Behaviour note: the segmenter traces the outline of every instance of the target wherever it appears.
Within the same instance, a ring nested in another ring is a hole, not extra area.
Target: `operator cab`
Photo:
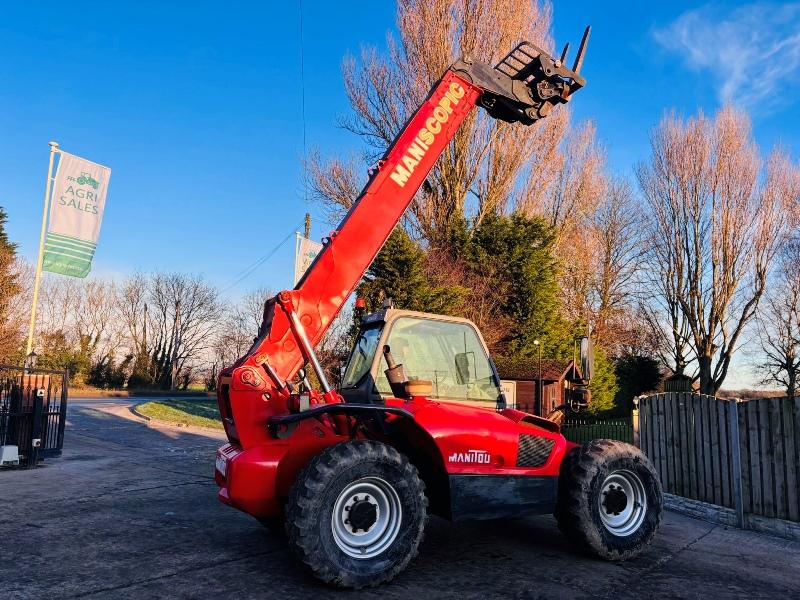
[[[489,408],[505,408],[505,400],[499,385],[499,377],[478,329],[466,319],[389,308],[366,316],[362,319],[360,331],[345,368],[340,392],[346,402],[382,404],[387,398],[396,397],[385,372],[389,368],[384,351],[387,345],[395,362],[403,367],[409,381],[431,381],[431,394],[426,394],[429,398],[461,402]]]

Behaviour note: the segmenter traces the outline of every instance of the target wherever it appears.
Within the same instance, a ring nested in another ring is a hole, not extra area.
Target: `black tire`
[[[608,560],[620,561],[635,557],[651,542],[661,522],[663,507],[662,489],[657,475],[649,460],[638,448],[622,442],[610,440],[594,440],[570,452],[562,463],[559,481],[559,492],[555,515],[560,529],[572,542],[593,554]],[[641,500],[646,502],[632,502],[628,496]]]
[[[427,513],[427,498],[416,468],[394,448],[378,442],[358,440],[334,445],[315,457],[300,475],[291,490],[285,513],[288,542],[296,556],[323,582],[338,587],[358,589],[387,582],[401,572],[416,555],[423,536]],[[350,540],[365,539],[382,531],[380,541],[363,550],[347,544]],[[349,515],[360,516],[364,529],[360,529],[345,518]],[[357,491],[373,485],[374,495]],[[360,552],[373,553],[364,558],[354,557]]]

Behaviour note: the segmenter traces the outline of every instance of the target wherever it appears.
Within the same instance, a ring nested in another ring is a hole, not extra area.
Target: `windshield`
[[[431,380],[433,388],[431,398],[496,403],[499,393],[498,384],[486,353],[473,327],[465,323],[441,321],[411,317],[403,317],[396,320],[392,326],[387,342],[397,363],[402,363],[409,379]],[[377,382],[379,393],[390,394],[392,389],[382,371],[387,368],[383,356]]]
[[[343,380],[343,387],[348,388],[357,386],[366,373],[370,370],[382,329],[381,327],[373,327],[373,328],[362,330],[357,338],[356,343],[347,365]]]

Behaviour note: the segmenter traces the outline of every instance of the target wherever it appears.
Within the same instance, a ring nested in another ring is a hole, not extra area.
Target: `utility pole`
[[[148,306],[147,303],[144,303],[143,319],[142,338],[140,347],[137,348],[137,355],[134,364],[134,370],[139,369],[140,371],[139,375],[145,374],[149,380],[153,374],[152,360],[149,354],[147,343]]]
[[[181,304],[179,299],[175,303],[174,331],[173,332],[173,346],[171,360],[171,390],[176,390],[176,381],[178,373],[177,365],[178,353],[178,349],[180,341],[179,337],[180,333],[180,308]]]
[[[542,364],[542,345],[538,339],[533,342],[538,351],[538,369],[537,392],[535,412],[536,416],[542,416],[543,399]]]
[[[142,345],[140,349],[140,353],[147,353],[147,332],[148,310],[148,306],[146,302],[144,305],[143,332],[142,337]]]

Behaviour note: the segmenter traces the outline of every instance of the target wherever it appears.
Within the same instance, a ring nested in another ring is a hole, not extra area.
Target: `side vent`
[[[553,449],[554,444],[554,440],[539,436],[523,434],[519,436],[519,445],[517,461],[517,467],[540,467],[546,463]]]

